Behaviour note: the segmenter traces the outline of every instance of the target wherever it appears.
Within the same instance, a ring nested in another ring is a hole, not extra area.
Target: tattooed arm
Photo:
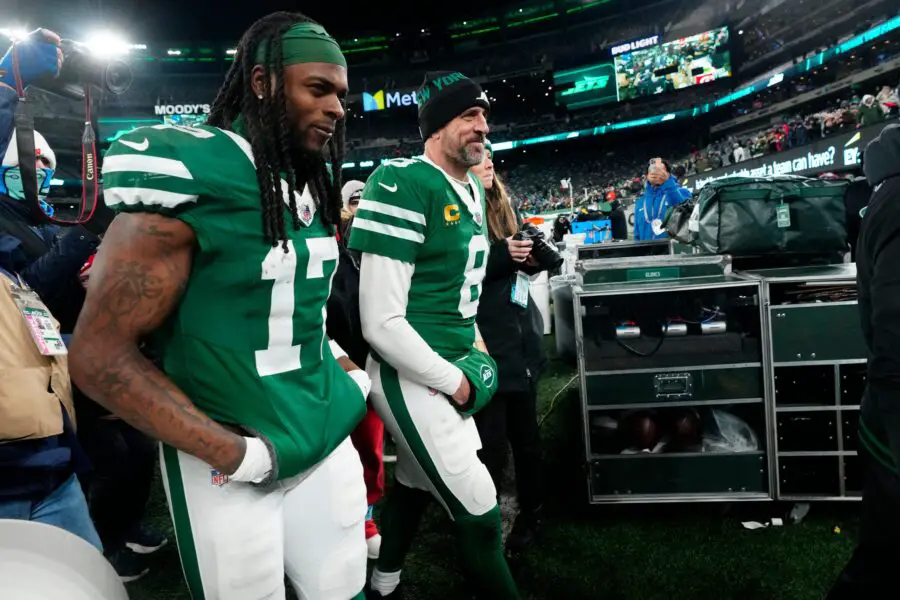
[[[224,473],[234,473],[245,455],[245,439],[229,431],[199,411],[179,389],[138,350],[138,340],[161,326],[175,308],[188,280],[195,239],[193,231],[181,221],[152,214],[120,214],[110,226],[93,264],[86,301],[74,332],[69,358],[71,378],[87,395],[136,428],[161,441],[203,460]]]

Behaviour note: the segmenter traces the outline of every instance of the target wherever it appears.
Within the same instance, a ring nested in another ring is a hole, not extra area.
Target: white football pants
[[[161,468],[184,574],[194,600],[280,600],[285,598],[284,575],[288,576],[300,600],[347,600],[359,596],[365,583],[367,558],[364,524],[367,508],[366,490],[359,456],[348,437],[321,463],[304,473],[263,488],[240,482],[223,482],[223,477],[202,460],[161,444]]]

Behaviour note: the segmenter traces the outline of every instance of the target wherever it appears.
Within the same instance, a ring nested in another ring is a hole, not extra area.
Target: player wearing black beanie
[[[363,333],[373,349],[366,369],[373,381],[371,401],[397,445],[396,481],[388,494],[382,513],[382,546],[370,583],[370,599],[397,598],[401,569],[427,504],[436,499],[452,519],[459,544],[461,567],[473,591],[490,600],[517,600],[519,595],[503,555],[500,516],[495,485],[477,453],[481,444],[473,416],[489,402],[497,388],[497,365],[486,352],[475,323],[489,251],[484,187],[470,169],[482,162],[485,152],[489,100],[479,85],[459,72],[429,72],[418,93],[418,122],[425,145],[424,156],[387,161],[370,176],[363,191],[351,235],[349,247],[362,253],[360,280],[360,311]]]

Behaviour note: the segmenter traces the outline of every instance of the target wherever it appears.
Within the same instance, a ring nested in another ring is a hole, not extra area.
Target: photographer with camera
[[[498,365],[498,389],[492,402],[475,416],[483,447],[479,454],[499,491],[507,460],[507,441],[512,446],[517,494],[520,512],[507,542],[507,550],[520,553],[534,541],[540,521],[541,497],[539,440],[536,409],[538,379],[546,364],[542,348],[543,323],[541,314],[529,293],[529,276],[558,267],[562,260],[558,253],[544,240],[541,232],[530,226],[520,231],[522,219],[510,201],[503,184],[493,167],[491,146],[487,142],[484,161],[471,170],[482,182],[486,191],[488,235],[491,244],[477,317],[477,322],[488,352]]]
[[[51,221],[52,207],[45,201],[56,166],[55,154],[41,134],[32,130],[21,135],[34,137],[34,157],[20,157],[15,115],[17,105],[30,85],[37,81],[50,81],[61,72],[63,60],[59,37],[55,33],[38,29],[28,37],[13,44],[0,60],[0,154],[3,158],[0,172],[0,267],[19,274],[28,286],[37,293],[60,324],[63,333],[72,332],[85,294],[78,280],[78,271],[96,250],[100,240],[99,236],[109,223],[108,212],[99,209],[88,223],[62,229]],[[27,198],[25,182],[33,167],[37,181],[39,209]]]
[[[58,72],[62,61],[57,35],[42,31],[22,44],[16,70],[12,69],[11,50],[0,61],[0,194],[0,375],[0,518],[37,521],[63,528],[101,549],[101,542],[90,517],[87,503],[77,477],[89,464],[75,437],[75,415],[65,347],[57,330],[59,317],[54,318],[64,305],[67,285],[78,287],[77,273],[97,244],[89,232],[71,231],[63,236],[50,224],[35,222],[24,202],[22,161],[30,161],[38,174],[39,190],[45,194],[57,161],[45,139],[35,132],[35,156],[19,158],[13,129],[18,87],[24,87],[31,77],[41,77]],[[71,314],[72,325],[78,312]]]
[[[7,337],[0,349],[0,372],[8,371],[11,376],[0,378],[0,471],[12,475],[0,479],[0,517],[31,518],[46,513],[45,504],[55,505],[54,495],[66,492],[62,504],[73,516],[61,517],[63,523],[74,524],[70,530],[107,551],[108,558],[125,582],[147,573],[146,566],[128,548],[146,552],[164,544],[166,539],[138,527],[149,495],[155,461],[155,442],[111,415],[70,385],[64,345],[58,355],[45,355],[36,336],[29,349],[20,346],[29,336]],[[84,53],[72,48],[65,54],[59,37],[55,33],[40,29],[13,44],[0,61],[0,269],[8,281],[11,299],[29,290],[57,323],[61,341],[72,331],[85,299],[83,267],[89,263],[112,216],[101,200],[93,181],[89,217],[75,224],[56,220],[46,198],[57,164],[55,152],[27,118],[27,96],[36,88],[76,100],[79,81],[102,82],[95,74],[109,68],[91,63]],[[25,326],[24,309],[13,301],[1,305],[9,312],[1,316],[9,328]],[[33,431],[23,431],[10,416],[34,419]],[[36,182],[36,198],[28,192],[29,176]],[[81,140],[94,152],[92,134]],[[24,412],[26,405],[36,408],[31,414]]]

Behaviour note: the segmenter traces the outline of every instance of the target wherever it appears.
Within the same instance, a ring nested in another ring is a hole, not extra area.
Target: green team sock
[[[380,527],[382,538],[382,542],[375,570],[382,573],[392,573],[400,571],[424,513],[432,498],[431,494],[425,491],[410,488],[396,481],[387,497],[381,515]]]
[[[520,596],[503,553],[501,527],[500,507],[497,506],[486,514],[478,516],[469,515],[457,517],[455,523],[461,558],[465,570],[481,597],[493,600],[519,600]]]

